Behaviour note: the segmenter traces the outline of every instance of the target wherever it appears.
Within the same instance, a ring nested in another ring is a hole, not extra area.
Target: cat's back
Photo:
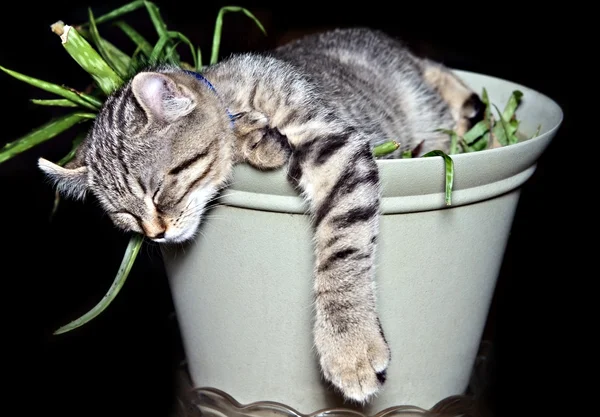
[[[274,56],[291,64],[301,72],[316,85],[322,96],[344,111],[349,118],[369,135],[372,143],[388,140],[392,138],[400,140],[404,145],[411,147],[424,140],[443,140],[444,138],[432,132],[432,126],[451,128],[453,121],[447,105],[433,87],[423,80],[423,61],[411,52],[405,43],[378,30],[367,28],[344,28],[308,35],[279,47],[272,52]]]
[[[344,28],[308,35],[290,42],[275,49],[273,54],[300,67],[314,75],[327,75],[325,70],[345,70],[351,73],[358,74],[362,73],[368,78],[374,79],[380,72],[395,71],[402,67],[418,71],[418,66],[415,58],[402,42],[378,30],[366,28]]]

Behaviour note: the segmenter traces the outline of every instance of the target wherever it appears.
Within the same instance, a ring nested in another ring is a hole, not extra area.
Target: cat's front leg
[[[374,289],[374,263],[380,203],[379,172],[370,148],[351,127],[340,132],[327,134],[313,139],[307,139],[293,148],[289,169],[289,176],[299,187],[310,204],[315,232],[315,252],[316,258],[314,288],[316,314],[314,326],[314,340],[324,377],[342,392],[345,398],[363,403],[380,389],[385,380],[385,372],[390,360],[390,351],[384,336],[376,310],[376,299]]]

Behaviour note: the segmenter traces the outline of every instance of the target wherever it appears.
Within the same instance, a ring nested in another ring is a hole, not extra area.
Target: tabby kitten
[[[377,242],[380,201],[380,179],[371,147],[391,139],[401,142],[401,151],[416,148],[415,157],[437,148],[448,152],[448,136],[435,131],[438,127],[464,131],[481,117],[481,100],[444,66],[412,55],[403,44],[377,31],[356,28],[311,35],[265,53],[237,54],[203,70],[203,75],[164,65],[141,71],[108,98],[73,161],[63,168],[42,158],[38,164],[63,194],[81,199],[89,190],[99,201],[117,227],[142,234],[157,242],[183,242],[195,236],[207,202],[228,184],[234,163],[248,163],[260,169],[274,169],[286,164],[289,178],[309,205],[314,232],[315,251],[314,288],[315,307],[314,340],[323,374],[347,399],[365,403],[383,386],[391,354],[377,315],[374,288],[374,255]]]

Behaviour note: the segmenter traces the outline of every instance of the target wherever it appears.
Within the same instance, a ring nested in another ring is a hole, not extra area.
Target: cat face
[[[126,86],[109,97],[98,115],[92,128],[74,160],[64,168],[40,158],[39,166],[57,185],[60,193],[81,198],[89,191],[96,197],[115,225],[124,230],[140,233],[157,242],[181,242],[192,238],[196,232],[208,202],[227,183],[233,163],[232,148],[234,136],[226,110],[214,92],[192,75],[179,70],[166,70],[162,72],[143,72],[136,75]]]

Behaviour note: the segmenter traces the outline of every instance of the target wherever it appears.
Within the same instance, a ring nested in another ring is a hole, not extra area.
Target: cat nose
[[[162,231],[151,237],[149,238],[154,239],[161,239],[165,237],[165,231]]]
[[[141,226],[145,235],[149,238],[155,240],[164,238],[167,228],[165,224],[161,224],[162,222],[157,224],[157,222],[149,222],[143,221]]]

